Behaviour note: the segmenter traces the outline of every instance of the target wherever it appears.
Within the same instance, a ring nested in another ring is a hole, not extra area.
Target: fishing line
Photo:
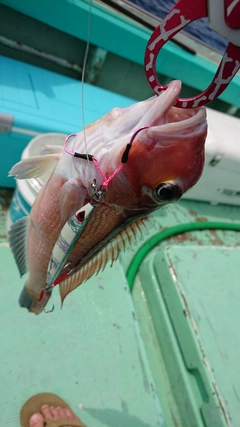
[[[82,117],[83,137],[84,138],[85,150],[88,162],[88,167],[89,165],[89,159],[87,147],[87,142],[85,128],[84,106],[84,91],[85,75],[86,67],[88,56],[90,43],[91,25],[92,2],[92,1],[93,0],[89,0],[88,15],[88,21],[87,28],[88,26],[86,47],[84,56],[82,72],[81,96]]]
[[[127,163],[130,150],[135,139],[139,132],[149,128],[151,126],[145,126],[136,130],[132,136],[123,153],[122,156],[121,162],[117,169],[108,177],[105,174],[101,168],[100,165],[94,155],[88,154],[84,154],[76,152],[71,151],[68,147],[68,142],[71,138],[76,136],[76,134],[71,134],[67,136],[64,142],[64,150],[70,155],[74,157],[77,157],[88,161],[88,165],[90,161],[93,162],[96,168],[102,177],[103,178],[103,182],[101,186],[101,190],[106,190],[110,181],[114,178],[115,175],[119,173],[125,163]],[[97,180],[93,179],[92,180],[92,186],[95,186]],[[154,139],[150,147],[154,146],[156,142],[156,139]]]

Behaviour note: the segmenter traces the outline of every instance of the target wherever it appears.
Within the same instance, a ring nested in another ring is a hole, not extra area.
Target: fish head
[[[177,80],[170,83],[167,89],[159,95],[124,108],[115,108],[100,119],[87,127],[85,131],[85,142],[82,131],[77,137],[75,142],[74,151],[84,152],[86,143],[89,151],[97,160],[105,176],[109,177],[120,165],[127,146],[131,142],[131,146],[126,163],[122,166],[121,173],[109,184],[109,190],[113,189],[120,205],[126,204],[126,199],[130,194],[139,205],[148,203],[157,206],[175,201],[196,183],[201,176],[204,164],[204,149],[207,130],[206,111],[205,107],[186,109],[178,108],[174,106],[181,90],[181,82]],[[98,187],[102,186],[103,178],[93,165],[83,168],[83,161],[74,158],[74,164],[81,182],[89,189],[89,183],[95,177]],[[123,183],[125,194],[119,189]],[[118,177],[122,177],[122,182],[118,182]],[[137,136],[131,141],[133,135]]]
[[[132,142],[126,162],[122,168],[121,173],[122,180],[125,180],[125,193],[130,189],[132,196],[132,203],[137,203],[139,207],[147,206],[154,208],[176,201],[199,180],[203,170],[205,154],[205,142],[207,131],[206,111],[205,107],[190,109],[175,108],[174,104],[179,96],[181,85],[181,81],[173,81],[165,92],[158,96],[136,104],[130,113],[135,114],[135,122],[133,131],[136,135]],[[126,146],[121,150],[121,154],[118,158],[118,164],[126,150]],[[115,183],[117,190],[117,179]]]

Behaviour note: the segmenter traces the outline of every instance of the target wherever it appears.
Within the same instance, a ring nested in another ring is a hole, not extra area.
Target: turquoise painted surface
[[[91,9],[91,21],[90,42],[106,50],[128,59],[139,64],[143,64],[145,51],[147,43],[151,34],[151,31],[131,20],[126,18],[99,4],[93,2]],[[13,8],[23,13],[83,40],[87,40],[88,34],[88,18],[89,2],[86,0],[53,0],[46,2],[39,0],[32,1],[26,0],[1,0],[1,3]],[[200,91],[204,90],[209,85],[213,78],[217,69],[217,65],[212,63],[197,55],[186,52],[185,50],[169,41],[163,48],[157,62],[157,71],[171,79],[180,79],[186,84]],[[236,76],[231,83],[229,87],[219,98],[229,103],[240,107],[240,100],[238,95],[240,84],[240,76]]]
[[[114,107],[122,108],[133,104],[134,100],[100,88],[84,83],[84,90],[83,105],[81,97],[81,82],[43,69],[4,57],[0,56],[0,110],[6,114],[13,116],[13,128],[11,132],[1,133],[0,138],[1,143],[4,148],[4,155],[0,160],[0,184],[3,188],[16,186],[13,178],[8,178],[8,173],[12,166],[20,160],[22,152],[28,143],[37,133],[56,132],[68,134],[81,131],[83,126],[82,115],[82,105],[84,109],[84,125],[90,124],[110,111]]]
[[[0,109],[6,114],[13,115],[14,119],[13,126],[38,132],[77,132],[82,129],[82,107],[84,107],[84,114],[86,125],[98,119],[109,111],[112,107],[125,107],[132,104],[134,100],[86,83],[84,85],[84,97],[82,106],[81,91],[81,82],[71,78],[5,57],[0,56]]]

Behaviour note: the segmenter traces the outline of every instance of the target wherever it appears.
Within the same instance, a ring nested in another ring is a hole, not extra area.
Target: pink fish
[[[55,168],[51,176],[36,198],[29,216],[14,223],[10,232],[10,244],[21,275],[29,271],[29,276],[20,297],[20,305],[37,314],[41,312],[51,295],[51,291],[46,291],[39,305],[39,297],[45,287],[49,261],[55,244],[65,223],[83,206],[92,202],[92,190],[91,183],[95,181],[97,189],[101,189],[107,178],[111,177],[110,181],[104,186],[101,200],[96,203],[88,222],[69,257],[66,265],[59,275],[70,274],[59,283],[62,302],[66,295],[105,266],[108,261],[117,259],[119,254],[135,237],[144,220],[151,212],[177,200],[199,180],[204,164],[204,145],[207,131],[206,112],[204,107],[196,109],[180,109],[173,106],[179,95],[182,86],[180,81],[173,81],[165,92],[158,96],[122,109],[115,108],[106,115],[86,128],[69,141],[69,148],[72,152],[92,154],[97,159],[97,163],[70,155],[62,149],[57,153],[29,158],[18,163],[10,170],[10,175],[22,180],[39,176],[55,163]],[[133,142],[129,144],[134,134]]]

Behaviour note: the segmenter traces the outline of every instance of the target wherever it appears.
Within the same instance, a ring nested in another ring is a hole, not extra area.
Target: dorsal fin
[[[9,232],[9,243],[16,263],[21,277],[28,271],[27,258],[27,240],[29,220],[29,215],[20,219],[13,224],[12,225]]]
[[[19,162],[15,164],[9,172],[8,176],[14,176],[18,179],[23,179],[36,178],[42,175],[50,168],[54,168],[54,167],[60,158],[62,154],[50,154],[48,155],[36,156],[29,158],[24,159]]]
[[[62,303],[67,295],[76,288],[82,283],[90,278],[93,274],[98,274],[101,269],[103,271],[108,261],[111,260],[112,262],[111,266],[118,257],[121,251],[125,251],[128,246],[133,243],[136,239],[139,233],[142,233],[142,229],[145,225],[147,218],[143,218],[138,220],[119,233],[116,237],[114,237],[95,255],[88,261],[78,270],[60,283],[60,294]]]

